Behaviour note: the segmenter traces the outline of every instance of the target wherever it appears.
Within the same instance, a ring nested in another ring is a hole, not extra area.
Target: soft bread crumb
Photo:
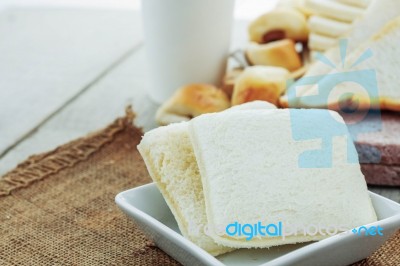
[[[251,110],[239,112],[225,112],[200,116],[189,122],[189,133],[201,175],[205,199],[208,224],[226,226],[234,222],[254,224],[260,222],[276,223],[281,220],[292,224],[299,223],[306,225],[315,224],[342,226],[349,229],[376,221],[377,218],[369,197],[365,180],[358,163],[347,163],[347,141],[345,137],[333,138],[332,159],[332,167],[324,168],[299,168],[298,163],[299,155],[306,151],[317,149],[321,144],[320,138],[301,141],[294,141],[291,114],[296,116],[299,133],[305,133],[310,130],[322,136],[328,136],[332,129],[346,137],[347,129],[342,118],[335,112],[324,110],[286,110],[278,109],[276,110]],[[265,247],[323,239],[329,236],[318,234],[314,236],[306,235],[289,236],[284,240],[279,237],[256,238],[248,242],[242,237],[230,237],[218,234],[215,229],[210,228],[210,236],[219,244],[236,248]],[[356,154],[353,144],[348,150]]]

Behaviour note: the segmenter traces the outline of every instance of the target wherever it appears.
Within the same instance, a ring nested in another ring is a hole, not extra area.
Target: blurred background
[[[154,113],[157,107],[146,99],[146,87],[148,83],[146,78],[144,49],[139,0],[0,0],[0,177],[31,155],[50,150],[62,144],[103,127],[122,114],[125,106],[131,104],[138,114],[136,123],[148,129],[154,126]],[[235,21],[232,42],[232,49],[243,46],[247,41],[246,26],[250,20],[270,9],[276,4],[277,0],[237,0],[234,13]]]
[[[125,9],[140,10],[140,0],[2,0],[0,3],[0,10],[9,7],[68,7],[91,8],[102,8]],[[251,19],[260,14],[261,14],[272,7],[277,3],[277,0],[236,0],[236,4],[235,17],[241,19]]]

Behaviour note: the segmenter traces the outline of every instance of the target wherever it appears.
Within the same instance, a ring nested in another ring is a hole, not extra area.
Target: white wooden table
[[[140,18],[139,13],[134,11],[51,8],[25,9],[18,8],[0,12],[0,176],[12,169],[30,155],[43,152],[105,126],[119,116],[123,115],[125,106],[131,104],[138,115],[136,123],[146,130],[155,127],[154,114],[157,106],[148,99],[146,93],[147,83]],[[233,37],[233,48],[243,46],[246,41],[245,22],[238,20]],[[400,202],[400,189],[372,187],[372,190]]]

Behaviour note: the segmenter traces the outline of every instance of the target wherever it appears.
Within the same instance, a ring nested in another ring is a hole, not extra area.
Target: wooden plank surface
[[[138,114],[136,122],[146,130],[153,129],[156,125],[154,118],[155,112],[158,106],[147,97],[146,90],[150,77],[147,76],[145,54],[143,45],[140,45],[125,58],[116,66],[110,68],[103,76],[97,77],[90,83],[83,93],[81,93],[66,104],[63,108],[28,135],[15,146],[0,158],[0,176],[15,167],[18,163],[23,161],[30,155],[46,151],[54,148],[64,143],[87,134],[92,131],[102,128],[118,116],[123,115],[124,107],[129,104],[133,105],[135,110]],[[247,39],[247,33],[246,28],[249,21],[237,20],[235,23],[231,49],[235,50],[239,48],[244,47]]]
[[[22,161],[32,154],[43,152],[105,126],[115,119],[115,118],[124,114],[124,107],[130,104],[133,105],[138,114],[136,122],[147,130],[156,126],[154,118],[155,111],[158,106],[149,100],[146,93],[146,72],[143,66],[145,59],[143,47],[139,47],[137,52],[132,54],[128,57],[119,65],[112,70],[104,77],[94,84],[77,98],[66,106],[34,132],[30,136],[19,143],[15,148],[10,151],[1,159],[0,170],[0,175],[15,167],[17,163]]]
[[[0,65],[0,157],[52,115],[75,97],[128,53],[141,41],[141,27],[138,12],[128,11],[63,9],[18,9],[5,11],[0,13]]]

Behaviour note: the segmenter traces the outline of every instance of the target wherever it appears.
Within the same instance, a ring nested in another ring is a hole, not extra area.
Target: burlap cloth
[[[142,131],[132,125],[133,113],[128,111],[126,116],[117,120],[103,130],[64,145],[50,152],[33,156],[0,179],[0,265],[175,265],[179,264],[145,238],[141,231],[115,205],[114,198],[117,193],[127,189],[151,182],[143,162],[135,147],[141,139]],[[400,232],[370,257],[356,265],[400,265]]]

